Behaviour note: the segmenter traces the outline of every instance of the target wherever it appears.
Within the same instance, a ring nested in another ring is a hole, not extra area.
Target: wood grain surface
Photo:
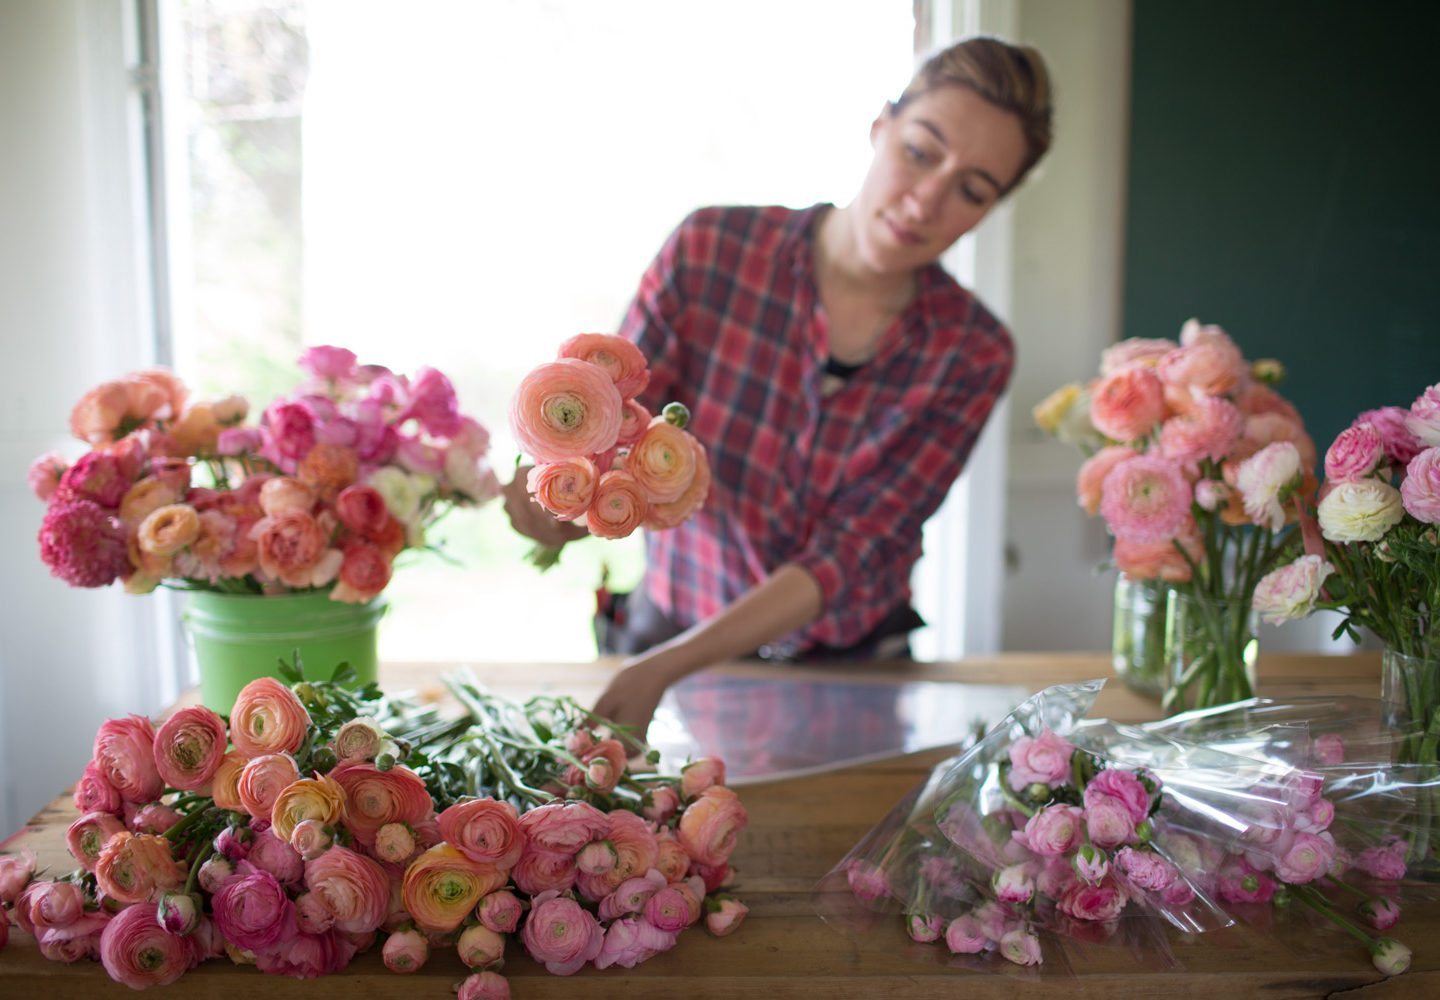
[[[551,977],[512,942],[504,971],[516,999],[622,997],[638,1000],[710,997],[1033,997],[1315,997],[1362,991],[1365,997],[1440,997],[1440,903],[1408,905],[1396,934],[1416,951],[1411,972],[1388,980],[1376,972],[1358,944],[1338,934],[1283,927],[1263,932],[1242,928],[1188,938],[1172,933],[1168,939],[1179,968],[1139,962],[1122,948],[1066,948],[1065,960],[1034,970],[996,962],[991,972],[953,966],[942,947],[909,943],[896,917],[860,935],[838,930],[816,916],[811,893],[817,881],[946,753],[931,751],[801,779],[752,785],[742,791],[751,822],[736,854],[737,892],[752,910],[739,932],[721,940],[695,928],[683,934],[676,948],[634,969],[585,970],[572,977]],[[181,998],[358,998],[446,998],[466,971],[453,952],[435,955],[420,972],[402,977],[385,971],[376,948],[339,975],[306,981],[275,977],[219,961],[207,962],[155,996]],[[953,663],[807,669],[817,676],[1019,684],[1031,689],[1108,674],[1108,656],[1097,654],[1012,654]],[[31,939],[16,929],[0,958],[0,1000],[87,1000],[134,995],[93,963],[66,965],[44,961]],[[1260,659],[1261,694],[1377,694],[1378,656],[1272,656]],[[496,665],[475,668],[497,692],[518,695],[544,689],[587,697],[601,688],[615,665],[604,664]],[[63,793],[0,849],[31,848],[53,872],[74,867],[64,848],[63,832],[76,813]],[[1157,704],[1110,684],[1093,713],[1131,722],[1156,717]],[[397,664],[382,671],[386,688],[439,691],[437,677],[455,664]],[[722,669],[744,676],[773,676],[780,667],[738,663]]]

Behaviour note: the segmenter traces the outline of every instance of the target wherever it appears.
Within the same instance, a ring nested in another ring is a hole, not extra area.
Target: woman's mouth
[[[924,239],[921,235],[910,229],[896,223],[888,217],[882,217],[891,234],[898,243],[905,246],[914,246],[923,243]]]

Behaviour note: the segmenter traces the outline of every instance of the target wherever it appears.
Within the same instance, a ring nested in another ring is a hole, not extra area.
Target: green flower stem
[[[1004,797],[1008,803],[1028,817],[1033,817],[1037,811],[1034,807],[1029,806],[1018,797],[1009,786],[1005,773],[1002,771],[999,776],[998,784]]]
[[[1290,887],[1295,898],[1328,919],[1363,943],[1369,951],[1373,949],[1374,938],[1333,909],[1326,898],[1316,890],[1307,885],[1292,885]]]
[[[192,860],[183,891],[187,895],[193,892],[198,879],[198,872],[203,865],[215,852],[213,842],[204,844],[203,850]]]
[[[196,825],[206,814],[208,807],[194,810],[164,832],[162,836],[173,844],[182,839],[181,835]]]

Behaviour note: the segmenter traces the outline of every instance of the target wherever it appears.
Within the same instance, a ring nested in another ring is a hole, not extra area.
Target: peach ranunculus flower
[[[644,876],[658,861],[660,848],[657,836],[649,823],[636,814],[623,810],[617,810],[608,814],[609,826],[606,837],[616,852],[615,866],[602,874],[590,875],[581,872],[577,877],[577,885],[583,895],[597,902],[612,892],[628,879]]]
[[[1227,456],[1242,434],[1245,420],[1238,408],[1228,400],[1220,397],[1205,397],[1196,400],[1187,412],[1175,415],[1163,423],[1160,433],[1160,451],[1162,455],[1193,469],[1203,458],[1218,462]]]
[[[264,481],[259,491],[258,498],[259,505],[266,516],[274,516],[287,511],[312,512],[318,499],[315,490],[308,484],[292,477],[276,476]]]
[[[419,927],[427,931],[447,933],[458,928],[482,898],[505,885],[509,873],[493,865],[473,861],[453,845],[442,843],[431,848],[410,863],[405,872],[401,889],[404,906]]]
[[[72,410],[70,418],[70,428],[75,437],[92,445],[101,445],[120,440],[138,429],[154,426],[157,421],[173,419],[183,405],[185,390],[179,382],[167,373],[165,380],[159,377],[160,373],[134,373],[121,379],[104,382],[85,393]]]
[[[133,484],[124,495],[119,506],[119,515],[121,522],[127,529],[134,530],[154,511],[177,502],[184,491],[184,487],[166,479],[152,475],[144,478]]]
[[[199,514],[199,533],[188,547],[175,555],[173,565],[176,575],[194,579],[204,579],[214,582],[230,574],[225,571],[226,560],[235,552],[237,541],[237,522],[231,517],[217,510],[205,510]]]
[[[192,791],[202,788],[211,782],[225,755],[228,739],[225,722],[217,713],[203,706],[192,706],[178,711],[163,723],[157,732],[153,744],[157,769],[164,780],[171,786],[182,791]]]
[[[290,510],[260,519],[250,531],[256,542],[259,567],[264,574],[291,587],[302,588],[317,586],[317,578],[328,573],[327,582],[339,567],[324,566],[324,558],[329,550],[327,534],[312,515],[302,511]]]
[[[325,825],[333,825],[344,817],[346,798],[344,788],[328,776],[314,778],[300,778],[284,788],[273,803],[271,812],[272,830],[278,838],[288,843],[296,826],[303,820],[315,820]]]
[[[185,882],[186,870],[172,855],[170,842],[162,836],[135,834],[122,831],[111,836],[101,849],[95,864],[96,881],[102,892],[122,903],[140,903],[148,901],[158,891],[169,891],[180,887]]]
[[[291,689],[274,678],[264,677],[249,682],[238,694],[230,718],[230,735],[235,748],[247,757],[255,757],[282,752],[293,753],[303,744],[311,720],[308,712]]]
[[[652,420],[652,414],[637,401],[633,399],[627,399],[622,410],[622,420],[620,432],[616,443],[617,447],[629,447],[639,440],[649,426]]]
[[[384,730],[375,719],[367,716],[357,716],[343,724],[337,732],[333,741],[333,748],[339,763],[373,761],[387,735]]]
[[[433,803],[422,779],[408,768],[397,766],[382,772],[369,762],[342,764],[328,775],[344,787],[346,794],[346,824],[358,843],[367,847],[373,844],[380,828],[390,823],[406,823],[417,829],[433,810]]]
[[[552,802],[527,811],[520,819],[520,825],[526,836],[528,845],[539,850],[571,855],[578,853],[587,843],[605,836],[610,824],[610,818],[594,806],[584,801],[569,800]]]
[[[563,359],[537,367],[523,379],[512,400],[510,418],[512,430],[522,449],[539,462],[559,461],[579,455],[593,455],[613,447],[619,435],[623,400],[608,372],[595,364],[572,358]]]
[[[1193,572],[1190,564],[1173,543],[1178,541],[1195,564],[1200,564],[1205,557],[1203,541],[1192,520],[1173,540],[1167,539],[1151,542],[1137,542],[1119,538],[1115,540],[1112,559],[1119,570],[1133,579],[1158,579],[1172,583],[1182,583],[1191,580]]]
[[[591,534],[598,537],[614,539],[628,537],[644,522],[650,506],[645,490],[632,475],[623,470],[612,470],[603,474],[596,489],[595,497],[586,515],[586,524]]]
[[[230,811],[241,812],[246,810],[239,794],[239,781],[248,759],[237,750],[231,749],[224,754],[211,779],[211,796],[218,807]]]
[[[287,753],[274,753],[252,758],[245,763],[237,783],[237,792],[244,811],[258,819],[269,820],[273,813],[275,804],[282,792],[300,777],[295,760]]]
[[[313,488],[322,501],[333,501],[340,492],[357,481],[359,474],[359,459],[354,449],[338,445],[319,443],[312,447],[299,464],[296,477]]]
[[[527,489],[540,506],[562,521],[573,521],[585,515],[594,498],[597,484],[600,474],[593,462],[584,456],[571,459],[535,465],[527,473]]]
[[[148,554],[164,557],[171,557],[195,541],[200,531],[199,516],[192,506],[184,504],[170,504],[152,511],[140,524],[137,531],[137,541],[141,549]]]
[[[653,419],[643,435],[631,448],[624,467],[638,482],[651,503],[667,503],[676,501],[686,492],[696,474],[696,450],[688,433],[662,417]]]
[[[390,907],[390,885],[388,876],[379,863],[364,855],[337,845],[305,863],[305,882],[311,893],[318,895],[325,908],[334,916],[334,926],[345,933],[366,933],[378,929],[384,922]]]
[[[572,358],[588,362],[604,369],[613,381],[622,398],[627,401],[632,400],[648,386],[650,375],[646,359],[637,346],[625,338],[614,334],[588,333],[574,336],[563,342],[558,351],[558,358]]]
[[[126,832],[125,824],[118,817],[106,812],[95,811],[86,813],[71,823],[66,832],[66,842],[72,856],[87,870],[93,871],[101,851],[110,838],[117,833]]]
[[[392,577],[392,561],[379,546],[365,541],[351,539],[341,551],[342,556],[337,575],[337,581],[330,595],[331,600],[355,604],[363,604],[373,599],[386,588]]]
[[[1162,384],[1153,369],[1131,365],[1101,379],[1093,389],[1090,417],[1097,430],[1116,442],[1127,443],[1147,436],[1168,414]]]
[[[125,802],[144,804],[158,799],[164,787],[164,781],[155,765],[154,754],[155,731],[149,719],[133,714],[123,719],[111,719],[102,724],[97,732],[93,747],[93,761],[107,781],[114,787]]]
[[[732,790],[724,786],[714,786],[708,789],[682,813],[678,830],[678,839],[693,860],[704,865],[721,865],[727,863],[739,835],[747,825],[748,816],[738,797]]]
[[[1107,376],[1121,369],[1134,365],[1154,368],[1163,357],[1180,346],[1176,341],[1162,338],[1142,338],[1136,337],[1120,341],[1102,351],[1100,362],[1100,375]]]
[[[651,530],[662,530],[675,527],[684,522],[703,506],[708,498],[712,480],[710,467],[704,446],[691,435],[686,435],[694,451],[695,473],[688,488],[677,500],[667,503],[651,503],[642,522],[644,527]]]
[[[1077,475],[1077,500],[1089,515],[1095,515],[1099,512],[1102,496],[1102,489],[1105,478],[1118,464],[1139,454],[1130,447],[1121,445],[1112,445],[1101,449],[1087,459],[1082,465]]]
[[[440,813],[438,819],[439,830],[444,839],[474,861],[495,865],[504,869],[511,869],[519,859],[525,845],[525,836],[520,826],[518,814],[513,805],[490,798],[463,801],[450,806]]]

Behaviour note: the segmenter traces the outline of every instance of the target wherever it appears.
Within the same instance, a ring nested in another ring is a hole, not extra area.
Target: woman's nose
[[[939,178],[927,177],[916,181],[906,193],[907,209],[916,221],[930,221],[939,215],[945,192],[945,185]]]

